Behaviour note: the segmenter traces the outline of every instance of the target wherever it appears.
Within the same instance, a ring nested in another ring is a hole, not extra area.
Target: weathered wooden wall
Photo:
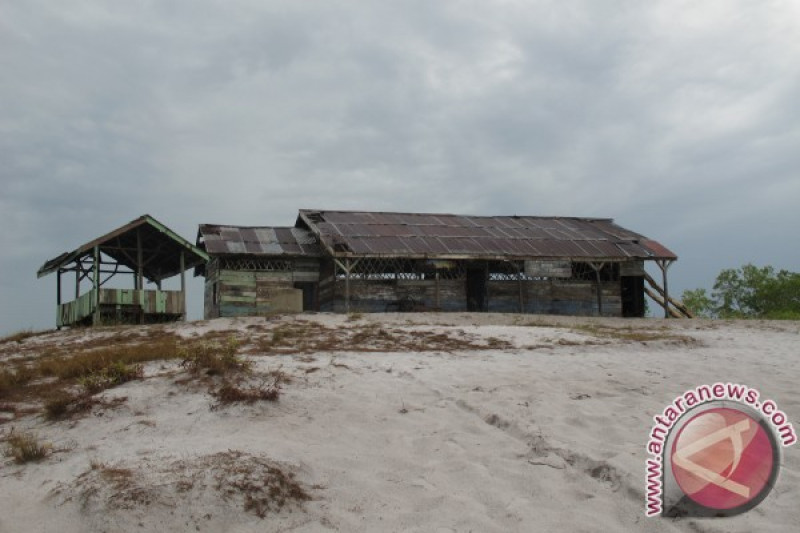
[[[301,312],[303,308],[303,291],[293,285],[297,282],[315,282],[319,280],[319,265],[317,260],[307,259],[297,259],[292,262],[293,270],[279,271],[263,271],[220,269],[213,266],[207,268],[205,288],[205,318],[240,316],[256,316],[282,312]]]
[[[207,270],[205,307],[206,317],[256,315],[295,309],[298,291],[293,284],[300,281],[319,282],[318,293],[319,310],[327,312],[345,312],[345,279],[336,276],[333,260],[327,259],[319,260],[295,260],[292,271],[249,271],[217,270],[211,264]],[[350,312],[420,311],[467,311],[467,289],[465,280],[438,280],[430,278],[425,280],[381,279],[376,280],[350,279]],[[493,312],[520,312],[520,288],[522,295],[522,311],[526,313],[595,316],[598,310],[596,282],[587,280],[559,279],[553,278],[541,280],[508,280],[487,282],[487,310]],[[604,316],[623,316],[620,281],[603,281],[601,287]],[[539,273],[546,267],[556,270],[559,275],[566,275],[566,268],[560,263],[525,265]],[[639,272],[641,265],[631,263],[625,272]],[[216,300],[213,286],[216,282]]]
[[[438,280],[438,306],[436,294],[437,280],[395,280],[372,281],[350,280],[350,312],[380,312],[406,310],[467,311],[466,284],[464,280],[451,281]],[[523,313],[595,316],[598,308],[595,282],[570,280],[522,281]],[[488,299],[488,312],[520,312],[520,283],[516,281],[489,281],[487,285]],[[345,282],[341,279],[334,281],[331,275],[325,282],[325,301],[321,307],[322,311],[345,312]],[[601,289],[604,316],[622,316],[622,306],[619,282],[602,282]]]
[[[541,281],[522,281],[522,294],[523,312],[533,314],[549,314],[587,316],[596,316],[598,312],[596,282],[572,280],[543,280]],[[488,285],[488,310],[492,312],[520,312],[520,283],[516,281],[490,281]],[[621,316],[622,312],[620,282],[602,282],[601,289],[603,308],[603,316]]]
[[[368,281],[350,280],[350,312],[434,311],[466,311],[466,290],[464,281],[438,280],[438,300],[437,296],[437,280],[374,280]],[[334,282],[332,277],[326,280],[325,286],[326,290],[324,303],[321,307],[322,311],[345,312],[345,281],[340,279]]]

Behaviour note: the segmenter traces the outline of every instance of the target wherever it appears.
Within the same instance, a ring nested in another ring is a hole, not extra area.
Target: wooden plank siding
[[[292,263],[292,269],[271,271],[220,269],[213,266],[207,270],[205,288],[205,318],[244,316],[261,316],[275,313],[290,312],[301,312],[303,308],[303,291],[295,287],[295,283],[319,282],[319,261],[312,259],[295,259]]]
[[[293,260],[293,270],[279,271],[253,271],[208,269],[206,283],[206,318],[225,316],[248,316],[302,310],[301,290],[294,285],[300,282],[317,282],[316,301],[321,312],[346,312],[345,291],[345,280],[343,276],[336,277],[336,269],[331,259],[311,260],[303,258]],[[486,281],[486,311],[501,312],[594,316],[598,314],[597,291],[596,281],[587,279],[563,279],[550,278],[519,281],[515,279]],[[463,312],[467,310],[467,282],[463,279],[428,279],[350,279],[350,312],[429,311]],[[600,282],[603,316],[623,316],[621,282],[617,280]],[[625,273],[639,272],[641,264],[626,265]],[[566,268],[559,264],[559,275],[566,275]],[[543,266],[536,264],[536,272],[541,273]]]
[[[573,280],[545,280],[541,281],[522,281],[522,300],[524,313],[587,316],[596,316],[598,311],[596,287],[596,282]],[[518,281],[489,281],[488,286],[488,312],[520,312],[520,285]],[[601,282],[601,295],[603,302],[603,316],[621,316],[622,312],[621,290],[619,281]]]
[[[99,300],[101,322],[110,323],[122,322],[121,317],[141,316],[144,322],[172,319],[182,316],[185,312],[181,291],[169,291],[101,288],[99,292],[99,299],[97,289],[93,289],[83,294],[76,300],[59,305],[57,309],[57,327],[79,324],[90,318],[97,309]]]
[[[467,310],[467,290],[465,281],[438,280],[439,306],[436,305],[437,280],[398,280],[372,281],[350,280],[350,311],[355,312],[378,312],[411,310],[462,312]],[[522,281],[523,313],[596,316],[598,308],[595,282],[572,280]],[[520,311],[520,283],[516,281],[488,281],[487,286],[487,312],[510,312],[515,313]],[[321,283],[321,292],[324,286],[325,301],[320,310],[345,313],[345,292],[343,279],[334,281],[332,276]],[[601,282],[601,291],[603,302],[603,316],[622,316],[622,307],[620,282]]]

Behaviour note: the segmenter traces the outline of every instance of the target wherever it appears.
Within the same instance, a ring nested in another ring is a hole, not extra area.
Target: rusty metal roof
[[[304,229],[292,227],[248,227],[202,224],[199,228],[197,241],[198,245],[211,255],[248,254],[279,256],[303,256],[318,257],[322,254],[317,239],[314,234]]]
[[[83,245],[71,252],[66,252],[44,263],[37,272],[37,276],[41,277],[66,267],[70,264],[93,254],[94,247],[98,246],[102,253],[112,258],[119,264],[135,270],[137,243],[140,243],[146,255],[146,264],[143,269],[143,274],[150,280],[157,281],[171,277],[181,272],[180,254],[184,252],[184,270],[204,264],[209,259],[205,253],[149,215],[142,216],[114,230]]]
[[[306,227],[316,235],[329,254],[336,256],[385,256],[460,258],[569,258],[591,260],[678,259],[675,254],[659,243],[615,224],[612,219],[564,217],[508,216],[469,216],[446,214],[396,213],[339,211],[300,210],[297,227]]]

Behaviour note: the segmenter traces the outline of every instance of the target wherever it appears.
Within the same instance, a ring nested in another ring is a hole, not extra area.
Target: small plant
[[[8,396],[14,391],[23,387],[34,378],[34,372],[28,367],[24,366],[19,366],[14,370],[4,369],[0,370],[0,398]]]
[[[46,457],[52,449],[51,445],[47,443],[40,443],[35,434],[28,432],[16,432],[12,429],[11,433],[6,440],[7,446],[5,454],[9,457],[12,457],[16,463],[21,464],[34,461],[38,461]]]
[[[281,389],[281,384],[290,382],[290,378],[282,371],[279,369],[268,372],[262,381],[256,386],[243,387],[238,384],[225,381],[220,388],[211,393],[218,401],[211,409],[215,409],[223,405],[234,403],[246,403],[251,404],[257,401],[268,401],[273,402],[278,401]]]
[[[486,342],[488,347],[493,348],[499,349],[506,348],[510,347],[510,343],[501,339],[497,337],[488,337]]]
[[[95,394],[103,390],[143,377],[143,369],[142,365],[127,365],[121,361],[115,361],[99,371],[91,373],[79,378],[78,382],[88,395]]]
[[[49,420],[58,420],[70,417],[78,413],[85,412],[91,409],[96,402],[89,393],[73,394],[63,391],[58,391],[45,400],[44,405],[44,411],[45,417]]]
[[[224,375],[230,371],[249,371],[252,365],[249,361],[244,360],[237,355],[239,343],[234,337],[230,337],[224,345],[217,343],[199,343],[181,348],[180,353],[183,360],[181,364],[185,368],[194,373],[204,372],[208,376],[219,375]]]
[[[262,382],[260,385],[251,387],[241,387],[235,384],[225,382],[218,390],[211,393],[219,402],[211,408],[217,409],[219,406],[234,403],[244,403],[251,404],[257,401],[269,401],[273,402],[277,401],[280,395],[280,387],[268,385]]]

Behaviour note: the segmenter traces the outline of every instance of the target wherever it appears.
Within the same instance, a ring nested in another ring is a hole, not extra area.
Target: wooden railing
[[[73,301],[59,305],[57,311],[57,327],[73,325],[85,321],[94,315],[99,302],[101,314],[112,314],[116,311],[133,311],[146,315],[185,315],[184,299],[181,291],[138,290],[130,289],[108,289],[100,288],[98,303],[97,291],[93,289]]]

